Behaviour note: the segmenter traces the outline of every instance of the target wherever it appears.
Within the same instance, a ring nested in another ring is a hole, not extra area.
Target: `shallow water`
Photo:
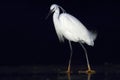
[[[0,66],[0,80],[120,80],[120,66],[118,65],[111,65],[97,66],[93,67],[96,72],[95,74],[88,74],[82,73],[78,73],[78,70],[85,70],[86,67],[82,66],[80,69],[78,66],[73,66],[71,70],[72,70],[72,73],[69,75],[65,73],[62,72],[66,69],[66,68],[62,66],[55,66],[51,65],[53,66]]]

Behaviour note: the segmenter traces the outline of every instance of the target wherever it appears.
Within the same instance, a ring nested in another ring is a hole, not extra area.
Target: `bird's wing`
[[[94,39],[96,38],[96,35],[92,33],[88,30],[87,29],[78,19],[67,13],[62,13],[59,18],[61,22],[62,26],[63,24],[64,31],[63,29],[64,32],[67,31],[74,35],[75,36],[82,40],[87,39],[89,38],[87,37],[90,37]],[[85,39],[82,39],[83,38]]]
[[[82,23],[77,19],[71,15],[66,13],[62,13],[59,18],[61,22],[62,28],[63,33],[66,34],[63,32],[67,32],[71,33],[71,37],[73,34],[73,37],[82,38],[84,35],[84,38],[87,34],[88,36],[88,31]],[[67,35],[68,37],[68,34]]]

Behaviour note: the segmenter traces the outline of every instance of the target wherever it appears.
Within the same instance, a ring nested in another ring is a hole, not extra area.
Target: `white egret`
[[[64,39],[67,39],[69,42],[71,52],[69,62],[67,71],[68,73],[70,72],[70,68],[72,56],[72,48],[71,41],[75,42],[79,42],[83,49],[84,49],[87,63],[88,69],[86,72],[90,72],[94,71],[92,70],[91,69],[88,58],[87,51],[83,45],[83,43],[85,43],[90,46],[94,46],[94,41],[96,38],[97,34],[89,31],[78,19],[71,15],[65,12],[65,10],[60,6],[56,4],[52,4],[50,8],[50,11],[54,13],[53,16],[53,20],[56,32],[58,37],[60,41],[64,42]],[[62,13],[60,13],[60,8],[62,11]]]

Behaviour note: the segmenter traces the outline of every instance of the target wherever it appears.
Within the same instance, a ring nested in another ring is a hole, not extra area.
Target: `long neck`
[[[57,8],[54,13],[53,15],[53,19],[54,23],[58,22],[59,17],[60,13],[60,12],[59,8]]]

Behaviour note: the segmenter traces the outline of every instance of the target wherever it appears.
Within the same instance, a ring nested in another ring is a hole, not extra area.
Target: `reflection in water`
[[[90,80],[92,74],[88,74],[88,79],[86,80]]]
[[[26,74],[17,74],[19,73],[9,74],[10,73],[4,74],[5,73],[1,74],[0,75],[0,80],[120,80],[120,73],[103,73],[89,74],[77,74],[79,73],[72,74],[74,73],[70,74],[66,74],[52,73],[41,73],[43,74],[39,73],[35,74],[37,73],[33,74],[35,73],[30,74],[32,73]]]
[[[91,76],[94,74],[73,74],[67,73],[69,74],[59,75],[57,79],[58,80],[91,80]]]
[[[26,66],[14,67],[8,67],[4,66],[0,67],[0,80],[120,80],[120,66],[116,65],[118,66],[110,65],[112,66],[107,66],[97,67],[95,68],[96,72],[95,74],[88,74],[82,73],[78,73],[76,67],[74,68],[75,70],[74,72],[70,74],[60,73],[61,70],[59,71],[57,66],[55,69],[55,66],[50,66],[52,67],[48,66],[46,67],[42,66],[44,67],[38,66],[33,67],[35,66],[33,66],[29,67],[31,66],[28,66],[24,67]],[[60,68],[60,69],[64,70],[64,68]]]
[[[69,73],[66,75],[68,76],[68,80],[71,80],[71,74]]]

